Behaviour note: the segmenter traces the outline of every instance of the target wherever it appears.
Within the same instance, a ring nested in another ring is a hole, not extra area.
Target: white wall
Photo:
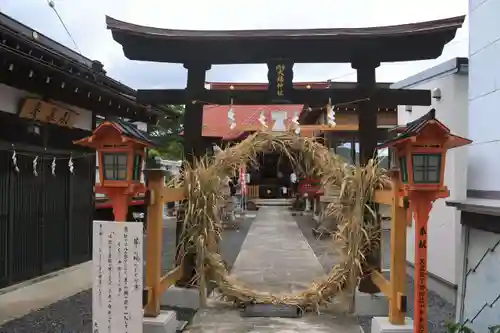
[[[500,102],[500,21],[497,16],[500,11],[500,0],[469,0],[469,120],[469,138],[473,140],[472,144],[468,146],[468,172],[467,183],[468,189],[488,191],[500,191],[500,178],[497,171],[500,160],[500,132],[497,128],[500,118],[499,106]],[[457,321],[464,322],[476,332],[488,332],[488,326],[500,324],[500,300],[496,299],[500,296],[500,254],[499,247],[500,235],[479,230],[464,228],[462,245],[463,265],[463,269],[460,279],[459,289],[460,301],[457,305]],[[490,251],[496,246],[495,252]]]
[[[0,111],[15,114],[19,112],[20,103],[23,98],[28,97],[36,97],[36,96],[25,91],[16,89],[6,85],[0,83]],[[64,106],[78,113],[79,115],[74,127],[86,130],[92,130],[92,112],[90,111],[66,104],[65,103],[57,102],[58,105]]]
[[[469,229],[469,240],[466,244],[467,261],[465,280],[466,284],[465,293],[465,297],[462,317],[459,313],[459,320],[463,322],[467,321],[466,326],[470,327],[476,332],[488,332],[488,326],[500,324],[500,300],[496,299],[500,296],[500,235],[489,232],[473,229]]]
[[[447,73],[406,88],[411,89],[432,89],[439,88],[443,98],[439,101],[433,99],[432,106],[412,106],[412,112],[405,111],[405,106],[398,107],[398,124],[403,125],[422,116],[432,108],[436,108],[436,118],[449,127],[452,133],[462,136],[467,137],[467,89],[468,81],[467,74],[457,74]],[[460,212],[454,208],[446,206],[445,199],[439,199],[434,204],[430,216],[428,228],[428,271],[453,284],[457,283],[456,276],[457,272],[458,248],[461,238]],[[444,184],[450,189],[450,199],[466,199],[466,166],[467,153],[465,149],[458,148],[447,152]],[[414,223],[407,231],[407,260],[414,264]]]
[[[500,141],[500,131],[498,127],[500,120],[500,21],[500,0],[469,0],[469,57],[470,61],[469,94],[469,138],[475,142],[469,147],[468,176],[468,188],[476,190],[493,190],[500,191],[500,178],[498,174],[498,165],[500,161]]]

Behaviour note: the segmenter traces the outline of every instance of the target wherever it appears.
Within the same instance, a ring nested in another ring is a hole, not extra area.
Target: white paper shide
[[[131,222],[94,221],[93,230],[93,333],[143,333],[142,289],[143,261],[143,223]]]

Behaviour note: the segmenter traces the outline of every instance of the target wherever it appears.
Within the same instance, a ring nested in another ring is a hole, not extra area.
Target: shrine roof
[[[238,30],[187,30],[165,29],[138,25],[117,20],[108,16],[106,20],[107,26],[112,32],[114,40],[122,45],[126,57],[132,60],[184,63],[204,61],[209,64],[226,64],[265,63],[273,59],[286,59],[298,63],[337,63],[350,62],[369,56],[370,60],[382,62],[434,59],[441,55],[445,44],[455,38],[456,30],[462,26],[465,16],[460,16],[432,21],[390,26],[358,28],[310,29]]]
[[[117,118],[110,121],[115,128],[123,135],[128,137],[142,142],[149,145],[156,147],[160,144],[154,140],[148,133],[138,129],[135,125],[123,120]]]
[[[212,137],[221,138],[224,140],[232,140],[241,136],[245,131],[240,130],[242,126],[248,126],[250,127],[259,125],[259,117],[262,111],[267,119],[271,119],[271,112],[280,110],[287,112],[287,121],[291,120],[295,113],[300,114],[303,108],[303,105],[264,105],[260,106],[244,105],[235,105],[231,106],[227,105],[220,106],[208,105],[203,108],[203,120],[202,137]],[[233,111],[236,123],[236,127],[233,131],[229,128],[228,117],[227,113],[231,107]]]
[[[433,107],[429,112],[413,121],[406,124],[406,126],[399,128],[400,132],[397,136],[386,141],[382,143],[377,146],[378,149],[385,148],[401,142],[406,139],[419,135],[424,128],[428,125],[431,120],[437,123],[442,130],[448,133],[449,142],[447,145],[448,148],[458,147],[472,142],[470,140],[450,133],[450,129],[437,119],[436,118],[436,111]]]
[[[17,89],[28,91],[52,100],[58,101],[94,112],[104,116],[119,116],[145,122],[154,123],[158,116],[168,116],[177,117],[178,115],[168,108],[153,107],[136,102],[137,91],[115,80],[107,75],[102,63],[96,60],[92,60],[78,53],[18,21],[0,12],[0,57],[5,65],[0,67],[0,82]]]

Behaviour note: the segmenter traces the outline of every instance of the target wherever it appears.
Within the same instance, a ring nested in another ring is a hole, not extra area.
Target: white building
[[[468,161],[460,166],[467,167],[467,198],[463,200],[449,200],[449,204],[456,207],[461,213],[462,232],[463,236],[459,254],[461,259],[460,271],[457,278],[459,296],[457,304],[457,320],[477,332],[488,332],[488,326],[500,325],[500,179],[499,171],[500,155],[500,132],[497,126],[500,120],[500,21],[498,17],[500,10],[500,0],[469,0],[469,60],[470,58],[468,137],[474,142],[468,146]]]
[[[402,89],[426,89],[432,91],[432,106],[398,106],[398,124],[403,125],[422,116],[432,108],[436,109],[436,117],[451,129],[451,133],[467,137],[468,118],[467,113],[468,69],[468,58],[454,58],[434,67],[392,85],[391,88]],[[457,275],[458,249],[461,237],[460,214],[456,209],[446,206],[445,200],[439,200],[434,203],[429,220],[428,230],[428,257],[429,289],[433,290],[453,305],[456,301]],[[465,199],[466,194],[466,151],[463,147],[447,152],[444,184],[450,189],[450,199],[455,200]],[[407,229],[407,251],[408,273],[413,277],[415,252],[414,241],[414,224]]]

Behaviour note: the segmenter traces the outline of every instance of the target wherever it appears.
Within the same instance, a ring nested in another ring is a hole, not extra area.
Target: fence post
[[[392,286],[389,302],[389,320],[392,325],[402,325],[405,323],[406,301],[405,291],[406,271],[406,237],[407,231],[406,212],[405,208],[400,206],[400,183],[397,171],[391,171],[392,185],[392,208],[390,240],[390,251],[391,255],[390,270],[390,282]]]
[[[163,226],[163,209],[164,201],[162,196],[164,185],[164,171],[159,169],[145,170],[147,174],[149,189],[149,204],[147,210],[147,227],[146,250],[146,265],[145,269],[146,273],[146,288],[148,291],[148,302],[144,309],[144,315],[147,317],[155,317],[159,315],[160,311],[160,299],[161,295],[159,294],[162,271],[161,265]]]

